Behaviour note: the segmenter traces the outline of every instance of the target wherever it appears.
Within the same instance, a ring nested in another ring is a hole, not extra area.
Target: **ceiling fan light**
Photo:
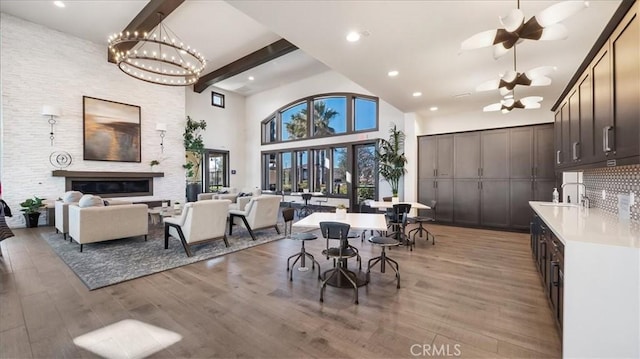
[[[562,1],[543,10],[535,16],[539,25],[546,27],[560,22],[589,6],[588,1]]]
[[[542,67],[537,67],[527,71],[525,73],[526,76],[531,79],[534,79],[538,77],[542,77],[546,76],[550,74],[556,70],[556,68],[552,66],[540,66]]]
[[[522,11],[518,9],[514,9],[505,17],[499,17],[500,21],[504,28],[509,32],[514,32],[523,25],[524,21],[524,15]]]
[[[568,31],[566,27],[562,24],[555,24],[544,28],[540,37],[539,40],[547,41],[556,40],[562,40],[568,38]]]
[[[502,78],[503,81],[509,83],[515,81],[518,75],[518,73],[517,72],[512,70],[508,70],[504,75]]]
[[[500,87],[500,89],[499,90],[501,95],[506,97],[508,95],[513,91],[505,87]],[[510,98],[513,98],[513,96],[512,94]]]
[[[461,46],[461,50],[468,50],[486,47],[492,46],[497,33],[496,29],[492,30],[484,31],[470,37],[462,42]]]
[[[498,89],[499,85],[499,80],[489,80],[477,86],[476,89],[477,92],[488,91]]]
[[[505,47],[502,43],[494,45],[493,48],[493,53],[494,59],[497,59],[503,56],[509,52],[509,49],[505,48]]]
[[[507,114],[512,110],[505,108],[503,108],[501,111],[502,114]]]
[[[538,77],[531,80],[531,82],[530,86],[546,86],[550,85],[552,81],[551,78],[543,76],[539,77]]]
[[[502,108],[502,104],[500,103],[495,103],[493,104],[488,105],[484,107],[483,108],[483,112],[488,112],[497,111],[501,109]]]

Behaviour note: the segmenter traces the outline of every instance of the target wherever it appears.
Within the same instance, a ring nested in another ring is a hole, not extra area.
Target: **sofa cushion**
[[[69,192],[65,192],[61,200],[65,203],[72,203],[79,202],[83,195],[81,192],[77,191],[67,191]]]
[[[91,207],[103,207],[104,203],[102,199],[98,196],[92,195],[83,195],[78,202],[78,206],[82,208]]]

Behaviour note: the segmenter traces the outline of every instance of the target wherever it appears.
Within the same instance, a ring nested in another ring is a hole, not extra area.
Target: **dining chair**
[[[392,229],[393,233],[386,235],[389,237],[393,236],[401,243],[407,244],[412,252],[413,249],[413,243],[410,237],[407,236],[406,232],[406,228],[408,221],[408,215],[411,209],[411,204],[407,203],[399,203],[393,205],[391,217],[389,221],[389,224]]]
[[[430,202],[430,209],[424,211],[430,212],[425,216],[418,216],[411,218],[412,222],[417,224],[420,226],[409,231],[408,236],[409,234],[410,238],[413,232],[413,240],[414,244],[416,235],[422,236],[422,232],[426,233],[426,240],[428,241],[430,235],[432,240],[432,245],[435,245],[435,236],[424,227],[423,228],[423,223],[430,222],[435,222],[437,201],[432,199]]]
[[[326,240],[326,249],[321,253],[329,259],[333,259],[335,264],[333,268],[327,271],[324,275],[324,279],[321,286],[320,302],[324,302],[324,293],[327,283],[337,275],[346,280],[353,286],[354,292],[354,302],[358,305],[358,291],[357,280],[354,273],[348,270],[347,265],[347,259],[355,257],[359,257],[358,253],[349,245],[347,236],[351,225],[345,223],[325,221],[320,223],[320,228],[322,235]],[[337,246],[333,246],[331,243],[336,240],[339,242]]]

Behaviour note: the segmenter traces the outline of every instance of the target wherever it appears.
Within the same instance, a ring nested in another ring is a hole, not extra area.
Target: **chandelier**
[[[124,73],[137,79],[152,83],[171,86],[187,86],[195,83],[199,78],[206,65],[206,59],[193,48],[184,44],[163,22],[164,14],[158,13],[160,20],[159,24],[149,32],[130,31],[113,34],[108,38],[109,50],[113,56],[117,65]]]

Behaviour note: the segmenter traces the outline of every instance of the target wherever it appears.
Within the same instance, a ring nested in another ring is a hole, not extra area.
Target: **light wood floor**
[[[294,271],[294,282],[288,280],[285,263],[287,257],[299,250],[299,243],[286,239],[90,292],[39,236],[43,231],[53,231],[53,227],[15,230],[17,236],[1,243],[3,256],[0,260],[0,358],[95,357],[92,353],[73,345],[72,338],[124,319],[131,318],[176,332],[184,336],[181,341],[157,353],[153,357],[240,357],[291,358],[313,357],[330,358],[381,358],[412,357],[411,348],[413,344],[437,346],[458,344],[463,357],[551,358],[561,356],[561,343],[529,251],[528,235],[523,234],[430,225],[437,238],[436,246],[421,239],[413,253],[401,247],[388,254],[400,263],[402,289],[397,290],[392,273],[373,272],[369,286],[361,288],[359,305],[352,304],[352,290],[327,287],[324,304],[319,302],[319,283],[314,273]],[[316,254],[325,270],[330,265],[319,255],[325,240],[307,242],[307,251]],[[364,260],[379,255],[379,248],[357,242]]]

